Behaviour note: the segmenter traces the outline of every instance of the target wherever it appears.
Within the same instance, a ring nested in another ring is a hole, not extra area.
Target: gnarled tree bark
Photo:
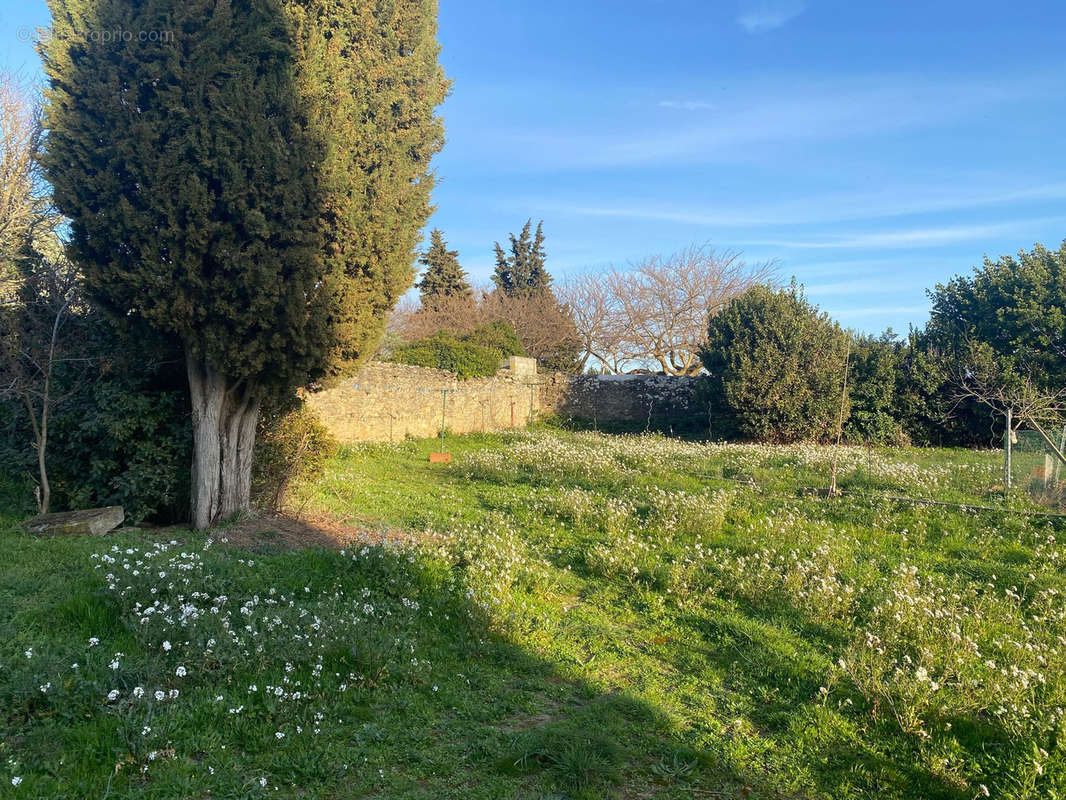
[[[251,509],[251,468],[260,403],[255,387],[244,381],[230,382],[208,363],[189,354],[186,359],[191,397],[194,444],[192,471],[191,512],[193,525],[198,529],[206,529],[239,512]]]

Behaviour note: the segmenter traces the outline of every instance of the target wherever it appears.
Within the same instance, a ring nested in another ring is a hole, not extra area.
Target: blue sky
[[[743,252],[749,260],[777,259],[783,277],[798,276],[811,298],[847,326],[871,332],[923,323],[928,315],[924,289],[980,262],[984,254],[1012,253],[1037,241],[1056,247],[1066,236],[1066,6],[1061,2],[868,2],[817,0],[730,0],[723,2],[592,0],[441,0],[442,62],[455,87],[443,109],[449,141],[435,163],[439,179],[431,225],[440,227],[476,281],[486,280],[492,268],[492,245],[529,218],[544,219],[550,270],[558,277],[706,241]],[[19,26],[48,24],[43,0],[0,0],[0,64],[33,71],[37,57],[19,38]]]

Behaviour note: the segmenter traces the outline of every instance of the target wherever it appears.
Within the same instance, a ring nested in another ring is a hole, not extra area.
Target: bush
[[[791,289],[777,290],[768,286],[756,286],[732,301],[710,320],[707,342],[700,356],[710,376],[704,386],[718,432],[748,439],[775,442],[816,441],[830,439],[835,433],[840,407],[847,335],[829,317],[807,302],[795,284]]]
[[[103,375],[56,415],[49,451],[50,475],[57,507],[77,508],[122,505],[128,522],[136,525],[146,520],[169,522],[188,519],[192,441],[185,396],[180,392],[150,391],[127,378]]]
[[[281,508],[294,489],[313,480],[321,474],[328,460],[336,453],[338,444],[312,411],[301,403],[292,408],[292,402],[265,408],[260,417],[253,465],[252,484],[253,503],[260,508],[274,510]]]
[[[906,435],[915,445],[924,446],[999,447],[1002,442],[1003,420],[972,399],[960,399],[952,378],[953,367],[957,370],[954,356],[942,351],[926,331],[911,335],[900,360],[897,390],[900,420]]]
[[[91,364],[59,364],[54,376],[53,395],[57,402],[51,413],[47,458],[53,511],[120,504],[129,523],[182,521],[188,518],[192,441],[182,356],[158,336],[144,333],[122,337],[99,312],[89,311],[80,321],[88,352],[97,356]],[[36,480],[36,453],[26,411],[11,397],[0,403],[1,449],[7,473],[20,473]]]
[[[502,357],[500,351],[460,340],[445,332],[439,332],[428,338],[396,348],[393,352],[391,361],[417,366],[436,368],[456,373],[461,380],[479,376],[491,376],[499,369]]]
[[[500,351],[501,357],[518,356],[526,357],[527,353],[514,328],[510,323],[504,320],[498,320],[477,328],[467,335],[461,336],[459,340]]]
[[[460,379],[492,376],[498,371],[504,358],[513,355],[525,355],[525,351],[512,325],[506,321],[500,320],[477,328],[467,334],[456,336],[444,330],[423,339],[393,348],[390,361],[446,370],[456,373]]]
[[[895,445],[909,442],[901,421],[898,388],[905,348],[890,330],[878,337],[860,335],[852,341],[848,375],[848,385],[850,412],[844,427],[845,438],[851,443],[871,443]]]

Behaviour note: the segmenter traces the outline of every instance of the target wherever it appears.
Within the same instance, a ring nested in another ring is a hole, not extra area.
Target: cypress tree
[[[384,316],[411,281],[417,233],[429,213],[429,159],[441,146],[441,125],[433,112],[447,89],[437,59],[434,0],[339,4],[330,0],[150,0],[133,4],[101,0],[50,0],[55,30],[41,49],[49,82],[45,166],[59,209],[70,218],[71,254],[83,272],[88,289],[99,304],[128,326],[147,325],[173,338],[184,350],[192,402],[194,439],[192,519],[202,529],[248,506],[256,421],[262,403],[366,357],[382,331]],[[147,40],[111,41],[85,35],[90,31],[157,32]]]
[[[472,299],[473,293],[465,272],[458,263],[458,252],[448,249],[442,233],[439,229],[433,229],[430,238],[430,246],[419,261],[425,268],[421,280],[417,285],[419,289],[423,309],[438,310],[444,297],[463,300]]]
[[[527,220],[518,237],[509,233],[510,245],[510,253],[505,252],[498,242],[494,243],[496,265],[492,280],[497,288],[510,297],[515,297],[549,289],[552,280],[545,267],[546,256],[544,246],[543,221],[539,222],[535,234],[531,236],[531,220]]]
[[[529,266],[527,284],[530,291],[535,292],[542,292],[548,289],[552,280],[546,269],[545,263],[546,257],[544,246],[543,221],[539,221],[529,252],[528,262]]]

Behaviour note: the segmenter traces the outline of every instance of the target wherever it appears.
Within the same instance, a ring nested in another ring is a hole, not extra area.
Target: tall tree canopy
[[[430,159],[442,143],[442,126],[433,113],[448,88],[437,60],[436,0],[399,0],[340,4],[327,0],[148,0],[133,4],[96,0],[50,0],[55,29],[41,49],[49,82],[45,165],[59,208],[71,219],[71,250],[95,299],[121,321],[153,327],[175,338],[185,350],[192,401],[194,434],[193,522],[204,528],[249,505],[252,448],[260,403],[368,356],[379,337],[388,311],[411,282],[418,231],[429,214]],[[116,42],[86,34],[100,29],[157,33]]]
[[[932,301],[931,318],[926,330],[927,337],[944,353],[951,353],[954,358],[965,358],[974,345],[986,345],[995,354],[1003,370],[1025,375],[1044,388],[1058,390],[1066,386],[1066,244],[1065,240],[1058,250],[1049,250],[1038,243],[1030,252],[1019,252],[1018,257],[1004,256],[995,261],[986,257],[982,266],[974,269],[972,276],[958,276],[928,292]]]
[[[436,310],[446,298],[473,301],[473,292],[465,272],[459,264],[457,251],[449,250],[440,229],[433,229],[430,238],[430,246],[419,261],[425,268],[418,285],[423,309]]]
[[[547,290],[550,286],[552,280],[545,266],[546,257],[544,246],[543,221],[539,222],[535,232],[531,236],[531,220],[527,220],[518,237],[509,233],[510,245],[510,253],[505,252],[498,242],[494,243],[496,265],[492,279],[496,287],[510,297],[514,297]]]

